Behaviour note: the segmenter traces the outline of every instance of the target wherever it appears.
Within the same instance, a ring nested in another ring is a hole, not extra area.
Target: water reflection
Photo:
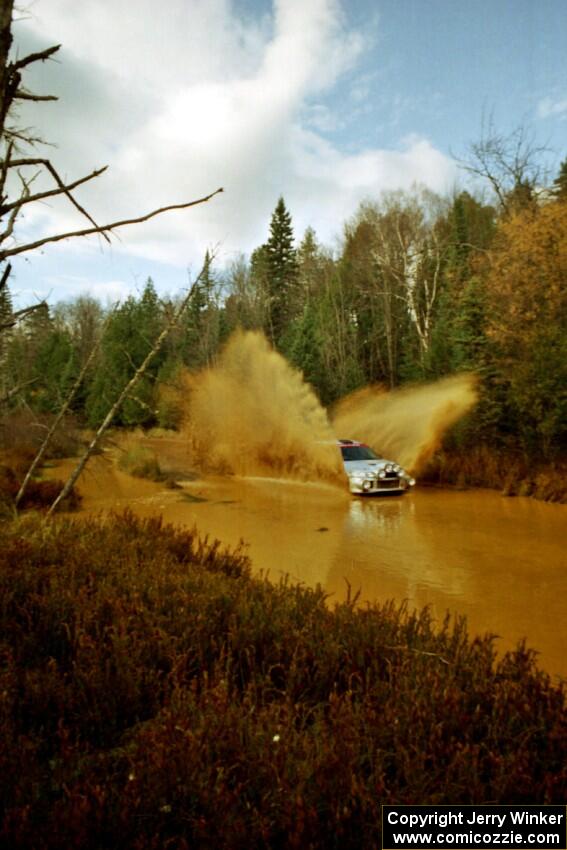
[[[366,600],[406,599],[412,607],[430,606],[435,617],[442,619],[448,610],[467,615],[471,631],[502,634],[501,648],[510,648],[522,637],[542,652],[542,662],[550,671],[567,677],[567,576],[564,553],[567,508],[523,499],[507,499],[491,491],[452,492],[419,488],[401,497],[355,498],[338,488],[263,479],[215,478],[184,482],[182,491],[164,489],[161,485],[128,477],[101,459],[96,459],[89,474],[80,482],[87,514],[128,506],[141,515],[162,513],[167,522],[198,527],[201,532],[233,546],[244,540],[256,569],[266,571],[276,580],[283,574],[310,585],[320,584],[337,600],[345,599],[348,584]]]

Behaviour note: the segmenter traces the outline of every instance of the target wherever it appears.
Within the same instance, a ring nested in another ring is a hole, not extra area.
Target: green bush
[[[129,445],[119,454],[118,464],[119,468],[124,471],[133,476],[158,481],[163,480],[163,476],[158,459],[154,452],[145,447],[137,445]]]
[[[380,804],[564,802],[567,791],[567,716],[564,691],[535,666],[534,654],[522,645],[497,662],[491,637],[469,639],[463,619],[435,625],[427,609],[419,613],[391,603],[359,610],[349,600],[330,611],[323,591],[252,576],[246,556],[151,519],[141,520],[128,513],[105,521],[58,519],[47,523],[31,515],[0,528],[0,798],[2,802],[0,845],[12,848],[276,848],[373,848],[380,845]]]

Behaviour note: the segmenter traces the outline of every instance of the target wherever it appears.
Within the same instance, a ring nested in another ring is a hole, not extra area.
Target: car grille
[[[375,482],[375,486],[380,489],[394,489],[400,487],[401,483],[397,476],[392,478],[379,479]]]

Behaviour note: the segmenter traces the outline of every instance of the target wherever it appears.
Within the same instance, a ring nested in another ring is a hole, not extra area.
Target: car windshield
[[[372,460],[379,459],[373,450],[366,446],[341,446],[341,450],[344,461],[351,461]]]

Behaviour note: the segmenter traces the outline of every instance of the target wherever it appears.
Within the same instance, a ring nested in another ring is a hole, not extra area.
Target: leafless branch
[[[20,197],[18,200],[0,207],[0,216],[13,209],[20,210],[23,205],[38,201],[50,197],[64,194],[80,213],[84,215],[94,226],[98,227],[97,223],[90,215],[76,200],[71,194],[71,191],[89,181],[96,178],[105,172],[109,166],[103,167],[69,184],[65,184],[49,160],[44,158],[23,158],[9,161],[6,167],[10,168],[37,165],[41,165],[48,170],[53,177],[57,185],[56,189],[48,190],[31,195],[24,198]],[[109,243],[110,239],[105,232],[101,233]]]
[[[123,226],[141,223],[168,211],[186,209],[206,202],[224,190],[220,188],[206,196],[196,200],[179,204],[169,205],[152,211],[142,216],[118,221],[105,225],[49,236],[31,243],[0,251],[0,262],[8,257],[36,249],[46,244],[61,241],[65,239],[91,235],[97,233],[108,232]]]
[[[42,101],[57,101],[59,97],[52,95],[38,95],[31,92],[28,92],[20,88],[14,95],[14,99],[22,100],[35,101],[37,102]]]
[[[9,72],[15,72],[28,65],[37,61],[45,61],[60,49],[61,45],[56,45],[41,51],[30,54],[20,60],[17,61],[9,66]]]
[[[0,244],[12,235],[19,209],[19,207],[12,209],[12,210],[8,220],[8,223],[4,231],[0,235]],[[20,197],[23,205],[26,201],[29,196],[29,189],[24,180],[24,184],[22,193]]]
[[[483,123],[480,141],[470,145],[468,158],[460,161],[460,166],[474,176],[486,180],[490,185],[503,211],[508,210],[514,190],[524,188],[536,194],[543,175],[541,156],[549,151],[547,147],[536,143],[534,136],[525,125],[520,125],[507,135],[497,132],[492,116]]]

